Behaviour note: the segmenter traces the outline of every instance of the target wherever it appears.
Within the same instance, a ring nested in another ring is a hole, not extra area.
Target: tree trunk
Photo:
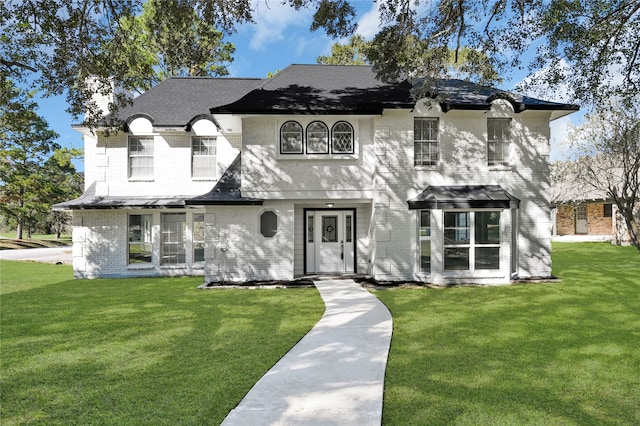
[[[23,227],[21,222],[19,220],[17,224],[16,234],[16,238],[18,239],[22,239],[23,237]]]

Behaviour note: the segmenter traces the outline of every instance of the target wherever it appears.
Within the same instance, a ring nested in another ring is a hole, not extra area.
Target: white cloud
[[[275,2],[266,3],[254,0],[254,24],[248,24],[248,28],[254,29],[254,33],[249,44],[249,49],[261,51],[265,49],[269,45],[285,39],[285,34],[290,27],[302,27],[309,28],[311,20],[311,12],[305,8],[298,11],[288,5]]]
[[[372,8],[368,11],[362,15],[362,16],[358,21],[358,27],[356,32],[361,35],[367,40],[371,40],[378,32],[380,29],[380,18],[379,3],[373,3]]]

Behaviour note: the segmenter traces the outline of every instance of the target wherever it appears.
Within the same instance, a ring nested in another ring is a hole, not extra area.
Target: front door
[[[306,245],[307,243],[306,257],[307,273],[354,273],[354,251],[355,243],[354,232],[355,210],[332,210],[321,210],[307,211],[306,216],[307,226]]]
[[[588,230],[587,211],[586,204],[580,204],[575,207],[575,220],[576,234],[587,234]]]

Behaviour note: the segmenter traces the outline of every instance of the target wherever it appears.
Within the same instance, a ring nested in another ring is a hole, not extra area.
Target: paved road
[[[56,263],[61,262],[64,264],[72,264],[72,249],[69,245],[64,247],[46,248],[18,249],[14,250],[0,250],[0,259],[5,260],[27,260],[45,263]]]

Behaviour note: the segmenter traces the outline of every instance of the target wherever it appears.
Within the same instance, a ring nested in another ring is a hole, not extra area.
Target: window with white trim
[[[160,252],[161,258],[160,265],[177,265],[185,264],[186,260],[186,213],[163,213],[161,216],[161,237]]]
[[[302,126],[298,123],[294,121],[287,121],[281,126],[280,133],[280,152],[284,154],[303,154],[303,133]]]
[[[128,219],[128,264],[150,264],[152,261],[152,215],[148,214],[131,214]]]
[[[129,136],[128,143],[129,170],[128,174],[130,178],[149,178],[153,177],[154,169],[154,140],[153,136],[147,136],[143,137],[139,136]]]
[[[193,249],[193,263],[204,262],[205,258],[204,256],[205,246],[205,232],[204,230],[205,226],[204,213],[194,213],[193,216],[192,239]]]
[[[217,142],[216,137],[212,137],[192,136],[192,178],[216,178],[216,166]]]
[[[431,165],[437,165],[439,160],[439,118],[428,118],[416,117],[414,120],[414,165],[418,166]]]
[[[329,153],[329,133],[327,125],[320,121],[314,121],[308,125],[306,131],[306,152],[309,154],[325,154]]]
[[[332,153],[347,154],[352,154],[354,151],[354,131],[352,126],[350,123],[343,121],[339,121],[332,126],[331,133],[331,149]]]
[[[500,269],[500,211],[445,211],[444,216],[444,271],[467,271]]]
[[[488,166],[508,166],[510,162],[511,130],[511,118],[487,118],[487,125],[488,135],[487,150]]]
[[[420,210],[418,219],[419,223],[419,233],[418,237],[419,241],[419,273],[430,274],[431,270],[431,226],[430,222],[431,218],[430,210]]]

